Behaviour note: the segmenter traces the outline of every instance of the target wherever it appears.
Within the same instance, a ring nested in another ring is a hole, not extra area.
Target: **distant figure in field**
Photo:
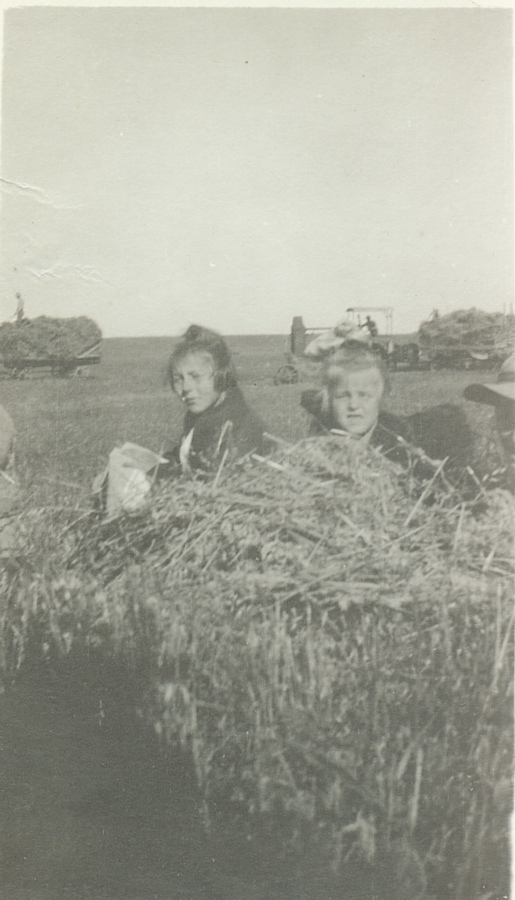
[[[451,404],[444,404],[426,409],[407,417],[400,417],[382,410],[382,403],[389,390],[388,374],[382,358],[366,347],[355,346],[342,349],[328,360],[323,372],[323,385],[321,390],[307,390],[302,394],[301,405],[312,415],[311,434],[337,433],[348,439],[380,448],[382,453],[394,461],[407,466],[411,457],[405,444],[421,449],[430,459],[448,459],[449,468],[463,468],[467,462],[472,438],[464,414],[460,408]],[[416,467],[417,474],[423,477],[432,473],[434,469],[420,461]]]
[[[515,353],[512,353],[505,361],[500,369],[495,383],[474,383],[465,388],[464,395],[466,399],[490,405],[494,408],[496,429],[499,437],[506,468],[504,481],[507,488],[515,493]]]
[[[22,297],[19,291],[16,295],[17,302],[16,317],[17,323],[20,324],[24,321],[24,302]]]
[[[364,323],[363,327],[368,329],[369,333],[372,338],[378,336],[378,329],[376,324],[374,320],[373,321],[369,315],[367,315]]]
[[[264,423],[249,407],[238,385],[232,358],[226,343],[220,335],[208,329],[192,324],[171,354],[168,366],[168,374],[171,387],[186,407],[182,436],[178,445],[166,455],[169,460],[178,464],[184,472],[197,470],[206,471],[217,468],[224,459],[241,456],[253,450],[260,452],[263,447]]]

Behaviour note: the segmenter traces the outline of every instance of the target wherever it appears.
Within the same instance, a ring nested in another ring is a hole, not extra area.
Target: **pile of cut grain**
[[[87,317],[55,318],[41,316],[34,319],[23,319],[19,322],[6,322],[0,325],[0,357],[7,363],[23,359],[47,359],[70,360],[99,343],[102,337],[101,330],[95,322]]]
[[[446,315],[436,316],[420,325],[417,336],[420,344],[423,348],[427,348],[436,343],[441,346],[449,349],[456,348],[474,349],[486,351],[500,351],[514,345],[515,318],[512,314],[506,316],[501,313],[488,313],[479,309],[473,309],[455,311]]]
[[[248,460],[207,480],[177,479],[157,488],[151,508],[141,515],[103,523],[92,513],[76,521],[66,513],[27,511],[21,522],[26,550],[19,569],[7,574],[3,625],[4,671],[39,651],[46,659],[93,657],[111,673],[114,660],[123,662],[140,711],[172,749],[179,743],[191,752],[208,818],[223,810],[221,828],[237,810],[243,836],[252,835],[268,822],[278,822],[289,839],[315,841],[336,866],[351,856],[363,859],[393,858],[393,848],[402,844],[419,862],[432,894],[450,900],[467,900],[484,884],[501,897],[506,884],[509,804],[499,807],[499,797],[510,797],[512,747],[513,569],[513,497],[504,491],[482,492],[468,503],[438,475],[422,484],[371,449],[361,449],[335,438],[310,438],[263,461]]]
[[[248,460],[209,479],[178,478],[156,487],[152,505],[142,514],[104,522],[95,514],[82,516],[77,524],[65,524],[58,544],[49,545],[45,533],[30,544],[44,548],[44,565],[62,573],[63,569],[81,569],[107,585],[133,565],[151,566],[172,587],[179,581],[194,584],[219,572],[228,586],[224,598],[230,603],[307,603],[317,608],[347,608],[350,604],[379,603],[396,608],[437,590],[437,581],[456,569],[475,575],[487,564],[489,571],[502,571],[509,578],[512,531],[509,496],[502,492],[480,493],[474,502],[465,502],[436,469],[434,478],[422,483],[410,473],[387,460],[375,449],[360,449],[337,438],[309,438],[261,462]],[[505,504],[499,516],[496,503]]]

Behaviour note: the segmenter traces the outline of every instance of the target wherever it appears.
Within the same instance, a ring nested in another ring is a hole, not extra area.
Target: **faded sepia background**
[[[87,315],[97,320],[106,335],[173,335],[195,320],[230,334],[288,332],[293,315],[302,315],[308,325],[332,325],[349,305],[394,305],[394,331],[412,331],[436,307],[442,312],[475,305],[489,310],[505,310],[513,301],[513,191],[512,12],[488,9],[351,9],[39,8],[8,9],[4,22],[2,126],[2,240],[0,320],[14,315],[17,291],[23,295],[26,315]]]

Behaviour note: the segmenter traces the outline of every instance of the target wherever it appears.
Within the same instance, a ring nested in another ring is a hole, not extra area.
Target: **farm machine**
[[[332,328],[306,328],[301,316],[293,317],[290,338],[290,349],[287,362],[278,369],[274,379],[275,383],[296,383],[300,377],[300,359],[320,360],[349,342],[363,342],[380,355],[391,370],[406,369],[434,369],[453,368],[464,369],[493,368],[501,363],[511,352],[515,343],[515,316],[502,313],[487,313],[478,309],[462,310],[440,316],[436,310],[429,319],[421,324],[416,334],[400,340],[393,337],[393,307],[351,307],[346,310],[346,318]],[[379,332],[369,313],[380,313],[384,320],[384,330]]]

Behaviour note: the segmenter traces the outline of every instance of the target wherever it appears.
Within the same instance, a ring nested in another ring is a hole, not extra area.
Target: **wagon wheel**
[[[71,371],[70,375],[73,379],[74,378],[82,376],[86,374],[85,367],[78,365]]]
[[[66,378],[74,375],[75,371],[75,366],[71,365],[68,363],[63,363],[56,366],[54,374],[55,374],[59,377]]]
[[[274,384],[293,384],[299,382],[299,370],[292,364],[287,364],[280,367],[277,371],[274,377]]]

